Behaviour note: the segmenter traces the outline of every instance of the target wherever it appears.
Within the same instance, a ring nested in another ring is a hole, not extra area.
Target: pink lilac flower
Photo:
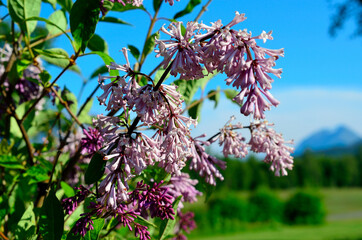
[[[235,119],[234,115],[221,130],[220,128],[219,142],[219,146],[223,146],[223,153],[224,157],[228,157],[228,155],[233,155],[238,158],[243,158],[247,155],[248,151],[247,149],[248,145],[245,143],[245,139],[240,133],[236,133],[233,129],[241,129],[243,128],[241,124],[231,125],[231,121]]]
[[[252,131],[252,136],[249,143],[252,151],[266,153],[265,162],[271,164],[270,169],[275,172],[275,176],[284,176],[288,174],[286,169],[292,170],[293,166],[293,158],[290,154],[295,150],[291,147],[284,144],[292,144],[293,142],[284,140],[281,134],[276,133],[274,129],[269,127],[274,125],[265,121],[265,122],[253,124]]]
[[[205,182],[211,185],[216,185],[216,178],[218,178],[223,181],[224,179],[217,166],[222,169],[226,169],[226,162],[218,159],[217,158],[206,153],[204,146],[209,146],[211,143],[208,141],[202,141],[198,139],[198,138],[207,136],[206,135],[202,135],[193,139],[193,145],[191,146],[191,150],[190,165],[190,169],[195,171],[201,176],[205,178]]]
[[[81,187],[75,188],[79,190],[75,196],[63,199],[61,205],[62,203],[62,206],[65,211],[65,213],[69,215],[73,213],[74,211],[82,201],[86,200],[85,199],[91,192],[83,186],[81,185],[79,186]]]
[[[137,223],[135,223],[135,237],[139,237],[140,240],[147,240],[151,239],[151,237],[147,227]]]
[[[88,127],[88,130],[84,129],[83,130],[85,137],[82,138],[81,143],[81,149],[82,147],[81,153],[84,154],[92,155],[93,154],[101,148],[104,141],[100,133],[97,129]]]
[[[150,215],[152,218],[157,217],[161,218],[162,220],[167,219],[174,219],[175,212],[172,207],[173,197],[168,193],[169,189],[166,187],[161,187],[162,181],[158,183],[155,182],[152,187],[146,184],[142,182],[138,182],[136,188],[130,195],[134,200],[137,200],[139,209],[142,213],[149,209]]]
[[[94,229],[93,225],[94,223],[92,220],[90,215],[86,213],[85,214],[81,214],[81,216],[84,216],[77,221],[75,225],[72,229],[72,233],[75,235],[79,234],[83,236],[84,237],[88,231],[92,230]]]
[[[160,31],[170,36],[176,40],[160,40],[156,39],[155,43],[157,44],[154,46],[160,48],[154,51],[157,53],[156,57],[160,56],[164,57],[163,63],[163,67],[166,68],[171,61],[172,58],[174,57],[170,73],[174,76],[180,73],[180,78],[186,80],[195,79],[199,79],[204,76],[203,71],[201,64],[202,60],[195,50],[195,45],[191,42],[191,38],[194,34],[194,32],[198,27],[198,23],[189,22],[187,23],[186,30],[184,36],[181,31],[181,26],[182,22],[173,22],[168,26],[169,32],[166,28],[162,27]]]
[[[191,179],[188,173],[181,173],[181,175],[171,177],[170,181],[169,182],[165,187],[166,187],[170,190],[168,192],[175,200],[178,196],[182,196],[181,201],[179,205],[179,209],[184,207],[183,206],[182,202],[188,202],[192,203],[197,201],[197,196],[201,196],[203,194],[197,190],[196,191],[195,185],[199,182],[195,179]]]

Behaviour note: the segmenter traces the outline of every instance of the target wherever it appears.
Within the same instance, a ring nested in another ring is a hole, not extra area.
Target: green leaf
[[[35,234],[36,228],[35,215],[33,209],[34,209],[32,201],[29,206],[26,210],[19,221],[15,231],[15,235],[18,237],[15,239],[32,239],[32,238]]]
[[[194,95],[197,91],[199,88],[199,84],[198,80],[187,80],[189,81],[183,80],[177,80],[173,82],[175,83],[174,84],[178,86],[177,91],[182,95],[185,102],[188,106],[190,104]]]
[[[44,70],[39,74],[40,80],[41,80],[44,87],[46,87],[50,86],[51,75],[45,70]]]
[[[77,0],[74,4],[71,10],[70,17],[70,24],[71,32],[74,38],[76,46],[76,49],[80,49],[83,53],[95,31],[99,19],[100,9],[100,5],[98,0]]]
[[[233,102],[233,98],[239,93],[237,90],[231,89],[227,89],[223,90],[223,91],[227,99],[231,100],[231,101],[239,106],[239,104],[234,101]]]
[[[136,47],[132,45],[128,45],[128,47],[133,57],[138,61],[140,56],[140,52],[137,47]]]
[[[65,196],[69,198],[70,197],[75,196],[75,192],[73,188],[65,182],[63,181],[61,181],[60,186],[61,184],[61,188],[64,190],[64,194],[67,195]]]
[[[190,0],[188,4],[185,8],[185,9],[175,14],[174,19],[180,18],[181,17],[192,12],[195,6],[199,5],[201,2],[201,0]]]
[[[42,21],[57,28],[62,32],[64,33],[62,34],[66,34],[65,35],[69,40],[72,45],[73,40],[72,42],[72,40],[68,34],[61,28],[57,25],[47,19],[40,17],[31,17],[24,20],[27,21]]]
[[[174,227],[176,222],[176,218],[177,210],[179,203],[182,197],[183,196],[180,196],[176,198],[173,204],[173,208],[175,213],[174,219],[168,219],[162,222],[160,228],[158,240],[162,240],[166,239],[173,235],[174,231]]]
[[[7,155],[0,155],[0,166],[3,167],[11,169],[24,169],[24,166],[19,162],[15,156]]]
[[[151,226],[155,228],[158,228],[158,226],[152,222],[151,222],[148,220],[147,220],[141,216],[137,216],[137,219],[136,217],[135,222],[140,224],[144,226]]]
[[[91,75],[89,79],[94,79],[92,78],[98,77],[98,76],[108,72],[108,68],[104,65],[105,66],[102,66],[96,69]]]
[[[20,59],[16,61],[16,68],[19,76],[23,76],[23,71],[28,68],[29,65],[32,64],[32,61],[25,59]]]
[[[63,69],[68,66],[69,62],[69,59],[59,58],[55,58],[43,55],[41,55],[41,58],[48,63],[59,67]],[[80,68],[76,65],[73,65],[68,69],[76,73],[81,74]]]
[[[127,4],[124,6],[123,4],[119,3],[115,3],[112,9],[111,9],[112,11],[123,12],[131,10],[135,10],[139,9],[140,10],[145,10],[143,11],[147,10],[142,6],[144,5],[139,6],[139,7],[131,5],[132,4]]]
[[[88,46],[88,48],[92,51],[98,51],[106,53],[108,53],[108,45],[106,41],[103,38],[96,34],[95,33],[89,41]]]
[[[81,113],[78,117],[79,121],[82,123],[88,124],[92,124],[92,116],[89,115],[89,112],[93,104],[93,99],[92,97],[85,106]]]
[[[39,182],[42,182],[48,180],[49,178],[47,169],[40,165],[35,165],[37,166],[33,166],[26,171],[25,175],[29,176],[30,177],[30,181],[27,183],[31,184]]]
[[[50,49],[43,49],[45,50],[37,49],[33,49],[39,54],[47,57],[54,58],[67,59],[69,63],[69,56],[67,52],[63,49],[59,48],[52,48]]]
[[[41,213],[39,223],[40,230],[39,232],[43,238],[41,239],[48,240],[60,240],[62,236],[63,232],[64,224],[64,213],[60,202],[56,196],[54,189],[51,189],[47,197],[44,202],[43,206],[41,209]]]
[[[89,164],[85,174],[85,183],[87,184],[91,184],[96,182],[101,179],[102,175],[103,176],[105,168],[107,161],[105,160],[103,160],[103,156],[100,154],[96,152],[93,156]]]
[[[67,20],[64,11],[60,10],[59,10],[52,13],[49,18],[49,21],[53,23],[53,25],[49,24],[46,24],[46,28],[48,31],[50,35],[52,35],[60,33],[66,31],[67,27]],[[56,25],[57,27],[53,26]],[[64,31],[61,31],[62,30]]]
[[[41,5],[41,0],[24,0],[24,18],[27,19],[31,17],[38,17],[40,13]],[[36,21],[27,21],[26,24],[28,35],[30,36],[31,33],[35,30],[37,23]]]
[[[10,153],[12,148],[14,145],[14,141],[12,140],[9,145],[7,138],[6,140],[4,137],[0,142],[0,155],[6,155]]]
[[[159,33],[157,32],[153,34],[147,39],[143,49],[144,58],[145,57],[149,54],[154,50],[155,40],[156,37],[159,38]]]
[[[73,1],[71,0],[57,0],[57,3],[68,12],[71,12],[71,9],[73,5]]]
[[[155,12],[157,12],[159,9],[162,3],[162,1],[158,0],[153,0],[153,7]]]
[[[107,53],[96,51],[91,52],[86,54],[96,54],[101,57],[103,61],[106,65],[110,65],[112,63],[110,62],[115,62]],[[110,76],[119,76],[119,72],[116,70],[110,70]]]
[[[213,95],[209,97],[209,101],[210,100],[215,102],[214,107],[215,108],[216,108],[219,102],[220,98],[220,88],[218,85],[217,90],[213,90],[209,91],[208,95],[213,94]]]
[[[7,4],[9,9],[9,13],[13,21],[20,23],[25,19],[24,12],[24,0],[8,0],[8,2]]]
[[[199,102],[190,108],[188,109],[188,113],[191,118],[196,119],[197,119],[199,123],[200,122],[201,116],[201,112],[203,101],[201,101]],[[193,103],[197,101],[196,99],[194,102],[193,100]]]
[[[105,221],[103,218],[98,218],[100,219],[93,220],[93,230],[87,232],[87,234],[82,238],[85,240],[97,240],[99,237],[100,232],[102,229],[104,225]]]
[[[112,17],[104,17],[99,20],[102,22],[106,22],[111,23],[122,24],[131,26],[133,25],[129,23],[122,20],[118,18]]]

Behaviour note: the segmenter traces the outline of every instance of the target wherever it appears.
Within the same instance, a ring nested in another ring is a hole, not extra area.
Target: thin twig
[[[197,22],[200,18],[204,12],[208,10],[207,8],[210,4],[212,1],[213,0],[209,0],[202,8],[196,18],[195,18],[194,22]]]
[[[85,129],[84,125],[81,123],[77,117],[70,109],[67,102],[62,99],[62,98],[55,89],[54,87],[51,87],[51,90],[59,100],[59,101],[66,109],[71,116],[82,129]]]
[[[48,93],[48,89],[50,89],[57,81],[69,68],[75,64],[75,61],[79,55],[80,51],[80,49],[73,58],[71,58],[69,63],[61,72],[53,81],[50,85],[49,87],[43,89],[43,90],[39,98],[37,98],[33,105],[26,111],[21,121],[24,121],[26,118],[30,113],[36,106],[43,97]]]

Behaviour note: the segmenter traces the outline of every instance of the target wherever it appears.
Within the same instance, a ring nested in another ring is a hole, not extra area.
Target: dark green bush
[[[298,192],[292,196],[285,204],[284,213],[284,219],[285,223],[290,224],[320,224],[324,222],[326,213],[325,211],[324,204],[321,197],[317,194],[310,192],[306,192]]]
[[[228,194],[215,198],[211,199],[208,204],[208,221],[210,225],[214,230],[219,231],[217,230],[229,231],[233,229],[237,229],[242,223],[247,221],[247,211],[248,205],[246,201],[240,198],[233,194]]]
[[[282,215],[282,211],[283,205],[277,196],[271,191],[262,187],[252,194],[249,199],[249,207],[248,211],[249,215],[249,222],[261,222],[280,221]]]

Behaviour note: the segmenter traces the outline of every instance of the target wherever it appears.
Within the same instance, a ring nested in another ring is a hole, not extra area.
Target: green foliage
[[[191,108],[188,109],[188,113],[191,118],[199,120],[198,121],[198,123],[201,119],[201,114],[202,106],[203,102],[201,101],[197,102],[197,100],[195,100],[191,103],[194,104]]]
[[[106,41],[101,37],[97,34],[94,34],[89,41],[88,46],[88,48],[92,51],[98,51],[103,52],[108,54],[108,45]]]
[[[43,206],[41,209],[40,221],[39,224],[40,228],[40,232],[42,239],[47,240],[54,240],[61,239],[62,237],[64,225],[64,216],[63,209],[60,202],[56,196],[55,192],[52,188],[44,202]]]
[[[84,51],[88,44],[88,42],[92,37],[94,33],[99,19],[100,9],[99,1],[95,0],[77,0],[74,4],[71,10],[70,17],[70,26],[72,35],[73,35],[77,51],[79,48],[81,52],[85,52]]]
[[[67,27],[67,20],[65,14],[65,12],[61,10],[60,10],[53,12],[50,16],[48,20],[53,23],[54,25],[53,25],[49,24],[46,24],[46,27],[50,35],[58,34],[62,32],[61,30],[66,31]],[[60,28],[55,27],[54,24],[55,26],[56,25]]]
[[[133,25],[129,23],[122,20],[118,18],[112,17],[106,16],[108,17],[104,17],[100,19],[100,21],[105,22],[111,23],[122,24],[131,26]]]
[[[292,196],[285,204],[284,215],[284,221],[289,224],[320,224],[324,222],[325,217],[326,213],[324,207],[321,197],[318,194],[310,192],[298,192]]]
[[[215,102],[214,107],[215,108],[216,108],[219,102],[220,98],[220,87],[218,86],[216,90],[211,90],[208,94],[208,96],[211,95],[209,98],[209,100],[213,101]]]
[[[21,28],[28,33],[29,37],[34,30],[36,26],[37,22],[36,21],[26,22],[25,24],[25,20],[32,17],[38,17],[40,13],[41,1],[42,0],[8,0],[8,3],[9,13],[13,20],[20,24]]]
[[[115,62],[112,57],[111,57],[106,53],[98,51],[94,51],[87,54],[95,54],[99,56],[103,60],[106,65],[110,65],[112,63],[110,62]],[[110,76],[119,76],[119,72],[116,70],[110,70]]]
[[[101,179],[101,178],[103,175],[107,161],[103,160],[103,156],[101,154],[97,153],[95,153],[92,158],[85,173],[85,183],[87,184],[91,184],[96,182]]]
[[[145,57],[151,53],[152,51],[153,53],[155,42],[155,38],[159,38],[160,37],[158,32],[157,32],[153,34],[148,37],[146,41],[142,52],[142,56]]]
[[[260,188],[249,197],[249,220],[252,222],[261,222],[276,221],[280,221],[282,216],[282,210],[283,208],[282,203],[273,192],[266,188]]]
[[[175,14],[174,19],[176,19],[188,14],[192,12],[195,7],[201,3],[201,0],[190,0],[186,7],[185,8],[185,9]]]
[[[15,237],[16,235],[17,239],[33,239],[34,236],[36,231],[36,224],[33,204],[31,203],[27,209],[22,216],[20,220],[17,225],[15,232]]]
[[[140,57],[140,51],[136,47],[132,45],[128,45],[128,47],[133,57],[138,61]]]

